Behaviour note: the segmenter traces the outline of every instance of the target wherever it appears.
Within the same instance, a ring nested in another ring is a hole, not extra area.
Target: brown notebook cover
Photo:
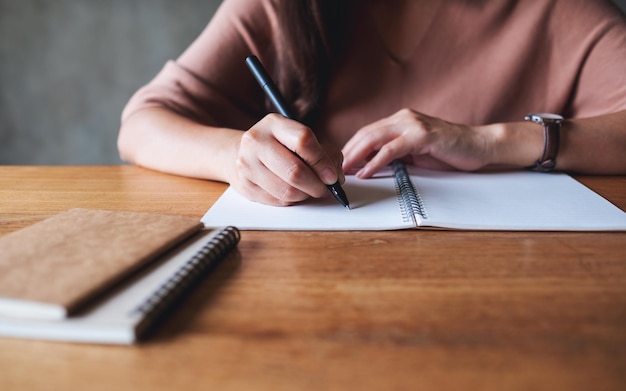
[[[62,318],[71,314],[123,278],[129,275],[184,239],[201,230],[204,224],[196,220],[186,217],[134,212],[126,212],[80,209],[73,209],[27,227],[0,237],[0,314],[44,318]]]

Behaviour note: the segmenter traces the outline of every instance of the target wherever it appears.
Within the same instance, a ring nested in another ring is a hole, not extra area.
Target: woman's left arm
[[[393,115],[361,128],[346,144],[343,149],[344,157],[343,170],[349,172],[362,165],[356,176],[363,178],[370,177],[380,169],[395,159],[401,159],[418,166],[434,169],[452,169],[470,171],[499,167],[522,169],[534,165],[543,152],[544,144],[543,127],[529,121],[493,124],[481,126],[469,126],[451,123],[404,108]],[[567,119],[562,123],[559,152],[556,161],[556,170],[588,174],[626,174],[626,110],[585,119]]]

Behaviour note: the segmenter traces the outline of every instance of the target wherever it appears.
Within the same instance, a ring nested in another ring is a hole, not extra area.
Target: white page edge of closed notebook
[[[139,341],[144,326],[150,326],[152,319],[148,319],[138,310],[142,303],[154,295],[172,275],[182,268],[208,243],[215,239],[225,227],[205,227],[203,231],[165,254],[161,259],[136,275],[100,301],[94,304],[83,313],[60,320],[42,320],[0,316],[0,337],[5,337],[74,342],[112,344],[132,344]]]
[[[67,311],[62,307],[58,305],[25,300],[0,297],[0,316],[10,316],[33,319],[44,319],[57,320],[64,319],[67,315]]]

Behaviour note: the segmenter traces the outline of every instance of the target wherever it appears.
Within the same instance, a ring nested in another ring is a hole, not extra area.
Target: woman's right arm
[[[233,166],[243,132],[239,130],[207,126],[178,114],[164,106],[153,106],[140,109],[123,120],[118,137],[118,147],[121,158],[126,162],[177,175],[229,182],[234,172]]]
[[[124,110],[118,140],[119,155],[128,162],[161,171],[179,175],[227,182],[248,199],[268,204],[287,205],[312,197],[322,197],[328,194],[325,184],[335,183],[342,176],[340,158],[329,153],[320,146],[310,128],[276,114],[265,115],[263,93],[245,65],[245,58],[253,53],[262,59],[269,51],[275,35],[275,2],[271,0],[225,0],[205,30],[176,61],[169,62],[157,76],[133,96]],[[266,56],[267,62],[276,60]]]
[[[276,60],[267,56],[275,35],[275,0],[225,0],[205,30],[176,61],[170,61],[156,77],[133,96],[124,110],[118,140],[118,149],[123,160],[152,169],[179,175],[228,182],[243,195],[252,200],[273,205],[288,205],[312,197],[322,197],[328,194],[325,184],[335,183],[342,176],[340,159],[320,146],[310,128],[276,114],[266,115],[263,93],[245,65],[245,58],[253,54],[269,62]]]
[[[289,205],[311,197],[320,198],[328,195],[326,184],[334,184],[340,176],[343,183],[340,156],[331,154],[320,146],[310,128],[276,114],[269,114],[245,132],[233,129],[204,126],[161,107],[152,107],[140,110],[125,120],[121,128],[118,142],[120,153],[123,159],[132,163],[161,171],[180,175],[228,182],[247,198],[262,203],[274,205]],[[305,161],[300,160],[292,151]]]
[[[260,115],[259,95],[252,93],[253,82],[245,73],[244,59],[249,53],[264,50],[270,41],[272,30],[263,7],[269,0],[226,0],[221,5],[208,25],[195,41],[174,61],[169,61],[154,79],[137,91],[124,108],[118,139],[118,149],[121,157],[124,161],[161,171],[179,175],[229,182],[233,175],[233,164],[242,132],[250,127]]]

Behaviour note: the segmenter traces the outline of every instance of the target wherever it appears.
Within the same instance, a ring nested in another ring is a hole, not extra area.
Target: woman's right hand
[[[310,197],[319,198],[329,195],[326,184],[333,184],[338,180],[342,183],[344,179],[341,167],[342,160],[340,151],[330,151],[320,145],[311,129],[300,123],[273,113],[266,116],[247,131],[242,133],[230,183],[238,192],[250,200],[266,204],[284,206],[294,204]]]

